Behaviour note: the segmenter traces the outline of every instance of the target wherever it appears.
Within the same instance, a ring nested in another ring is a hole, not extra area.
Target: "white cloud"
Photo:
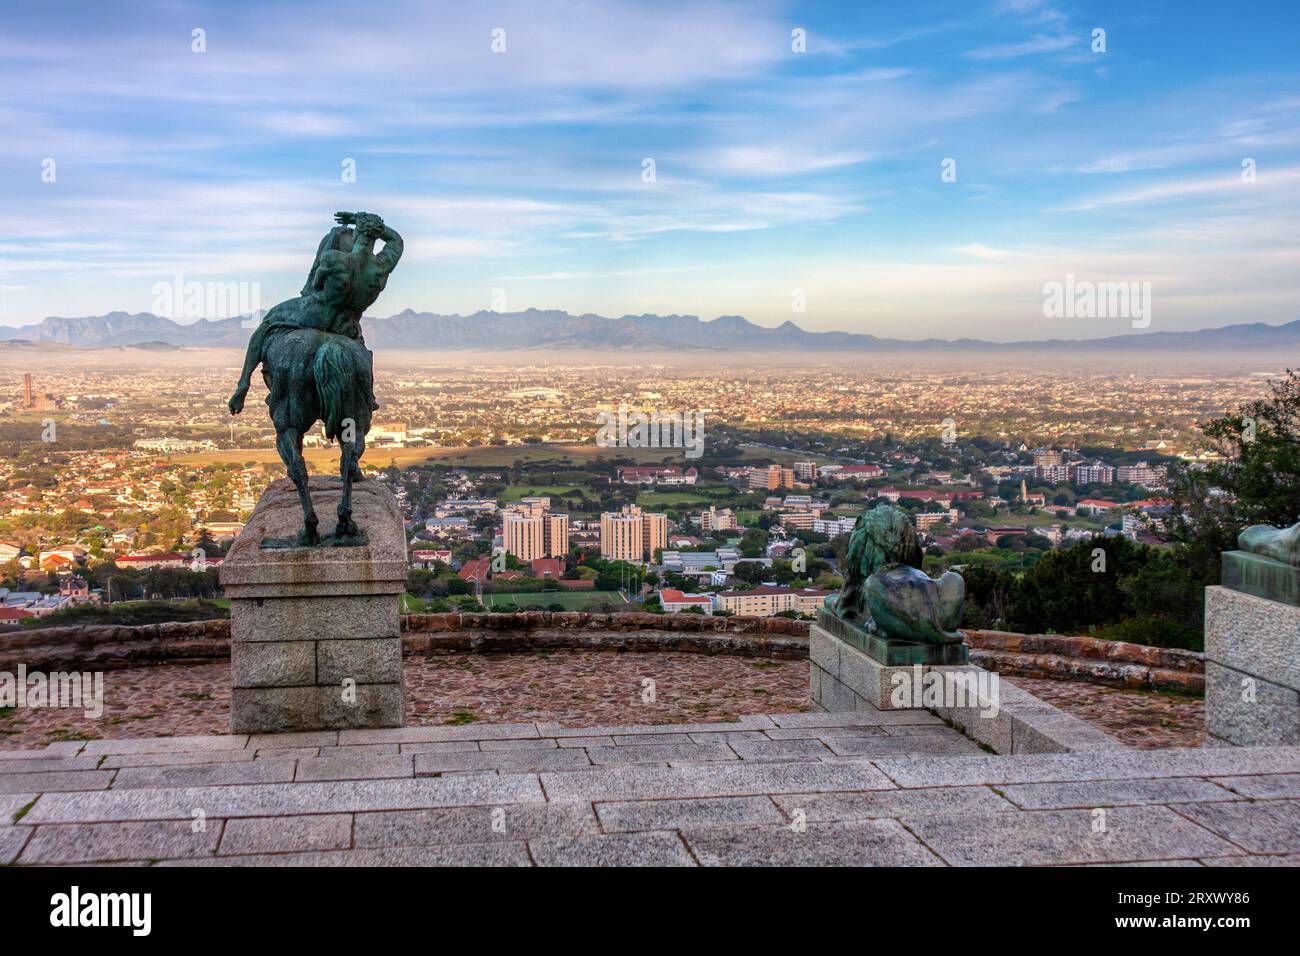
[[[970,58],[979,60],[1006,59],[1064,51],[1082,42],[1079,37],[1064,35],[1038,35],[1028,40],[1016,43],[995,44],[967,51],[964,55]]]

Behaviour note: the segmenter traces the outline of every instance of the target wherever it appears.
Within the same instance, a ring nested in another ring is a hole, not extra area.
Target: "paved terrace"
[[[1300,865],[1300,748],[1198,749],[993,756],[925,711],[752,715],[731,723],[565,728],[548,722],[256,736],[212,736],[55,743],[41,751],[0,751],[0,863],[59,864],[113,861],[153,864],[419,865],[798,864],[923,865],[1145,863],[1197,865]]]

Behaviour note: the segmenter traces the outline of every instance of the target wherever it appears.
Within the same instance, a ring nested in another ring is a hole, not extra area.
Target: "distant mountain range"
[[[408,310],[386,318],[366,317],[363,321],[365,340],[372,349],[513,351],[526,350],[670,351],[695,350],[772,352],[850,352],[1054,350],[1059,349],[1195,351],[1234,351],[1300,348],[1300,319],[1282,325],[1242,324],[1188,332],[1146,332],[1082,340],[1056,339],[1000,343],[968,338],[905,340],[848,332],[808,332],[789,320],[775,328],[760,327],[739,316],[723,316],[708,321],[692,315],[626,315],[615,319],[594,314],[572,315],[564,311],[531,309],[512,313],[478,312],[471,315],[446,315]],[[0,326],[0,342],[82,348],[242,348],[249,339],[251,320],[236,318],[181,323],[149,313],[112,312],[106,315],[77,318],[49,317],[36,324],[16,328]]]

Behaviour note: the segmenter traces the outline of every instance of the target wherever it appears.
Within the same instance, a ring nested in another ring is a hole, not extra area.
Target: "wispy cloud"
[[[484,5],[392,0],[379,16],[358,16],[355,4],[154,3],[146,17],[127,17],[114,5],[74,0],[9,15],[0,42],[0,173],[11,232],[0,245],[0,322],[148,307],[151,282],[175,274],[260,281],[267,301],[297,293],[314,247],[336,209],[374,209],[404,232],[407,251],[378,308],[474,312],[505,282],[519,307],[535,304],[614,314],[639,310],[745,315],[775,324],[789,317],[790,288],[809,290],[808,325],[931,334],[1017,335],[1041,320],[1032,289],[1054,271],[1157,275],[1166,286],[1164,322],[1199,324],[1222,318],[1227,288],[1239,295],[1235,318],[1293,319],[1300,283],[1294,264],[1300,161],[1300,85],[1284,20],[1267,32],[1246,19],[1204,18],[1183,10],[1104,8],[1084,22],[1074,5],[1043,0],[992,0],[967,14],[833,3],[819,7],[735,0],[507,0]],[[1090,53],[1092,26],[1107,27],[1115,53]],[[807,53],[790,49],[793,27],[808,29]],[[191,52],[193,28],[207,29],[207,52]],[[1242,182],[1240,162],[1256,160],[1256,182]],[[955,179],[940,179],[944,160],[954,162]]]
[[[1038,35],[1020,42],[994,44],[970,50],[964,54],[968,57],[978,60],[1007,59],[1064,51],[1082,44],[1080,38],[1066,35]]]

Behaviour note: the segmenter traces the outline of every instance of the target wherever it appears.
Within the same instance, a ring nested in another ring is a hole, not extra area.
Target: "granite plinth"
[[[321,547],[263,547],[266,541],[291,541],[303,522],[301,508],[294,484],[285,478],[270,485],[221,567],[221,582],[231,602],[232,733],[249,733],[398,727],[405,721],[398,600],[405,587],[406,559],[404,528],[396,499],[383,485],[373,481],[353,485],[353,516],[365,533],[365,545]],[[328,534],[342,490],[339,480],[313,476],[308,487],[324,533]]]
[[[1206,721],[1207,743],[1240,746],[1300,743],[1300,607],[1224,586],[1206,588],[1205,635],[1206,671]]]
[[[1000,680],[999,675],[971,664],[887,666],[824,628],[818,623],[810,627],[809,644],[810,670],[810,698],[815,708],[833,714],[852,713],[879,713],[904,710],[928,710],[991,751],[1001,754],[1118,751],[1124,746],[1104,732]]]
[[[1300,607],[1300,568],[1266,556],[1243,551],[1227,551],[1221,555],[1222,566],[1221,582],[1224,587],[1265,599]]]

